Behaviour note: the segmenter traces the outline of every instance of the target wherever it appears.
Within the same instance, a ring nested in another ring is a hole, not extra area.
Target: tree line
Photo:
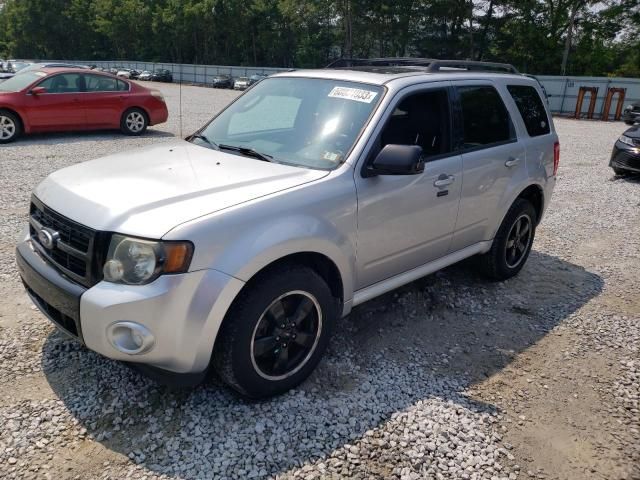
[[[640,0],[255,0],[0,0],[0,57],[9,58],[107,60],[111,59],[206,64],[287,67],[322,67],[338,57],[410,56],[511,62],[522,71],[537,74],[600,75],[640,76]]]

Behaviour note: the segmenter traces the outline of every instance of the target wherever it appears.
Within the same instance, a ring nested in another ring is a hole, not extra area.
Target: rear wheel
[[[242,395],[252,398],[264,398],[282,393],[294,387],[307,378],[319,362],[327,346],[338,311],[336,301],[323,279],[312,270],[298,265],[277,269],[259,277],[235,302],[227,314],[213,355],[213,365],[224,381]]]
[[[0,143],[8,143],[13,141],[19,137],[22,130],[19,118],[11,112],[6,110],[0,110]]]
[[[133,108],[126,111],[123,115],[121,122],[121,129],[123,133],[134,136],[139,135],[145,132],[148,126],[148,119],[146,113],[142,110],[138,108]]]
[[[623,176],[627,174],[628,173],[626,170],[613,166],[611,167],[615,174],[619,176]]]
[[[512,205],[504,219],[495,237],[490,251],[479,257],[480,268],[487,276],[495,280],[505,280],[514,276],[522,269],[529,255],[534,240],[537,221],[537,216],[534,206],[527,200],[519,198]]]

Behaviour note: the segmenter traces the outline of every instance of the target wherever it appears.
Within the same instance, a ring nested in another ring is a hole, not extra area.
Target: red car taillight
[[[553,175],[555,176],[557,173],[559,165],[560,157],[560,145],[558,141],[557,140],[554,144],[554,162]]]

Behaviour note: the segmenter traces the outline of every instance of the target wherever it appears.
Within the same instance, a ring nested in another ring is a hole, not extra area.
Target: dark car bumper
[[[616,167],[616,168],[640,173],[640,147],[632,147],[617,141],[614,146],[609,165],[611,167]]]
[[[39,309],[60,329],[83,343],[80,321],[80,299],[86,288],[68,280],[37,254],[33,249],[29,240],[19,243],[16,249],[16,261],[21,278],[28,294]]]

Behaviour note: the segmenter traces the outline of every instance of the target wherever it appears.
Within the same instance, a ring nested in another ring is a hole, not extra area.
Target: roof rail
[[[479,71],[486,71],[498,73],[506,73],[519,74],[518,70],[511,64],[494,62],[473,61],[463,60],[447,60],[423,58],[401,57],[391,57],[389,58],[374,58],[370,59],[354,58],[340,58],[330,63],[326,68],[372,67],[379,66],[409,66],[424,67],[426,72],[432,73],[444,70]]]

